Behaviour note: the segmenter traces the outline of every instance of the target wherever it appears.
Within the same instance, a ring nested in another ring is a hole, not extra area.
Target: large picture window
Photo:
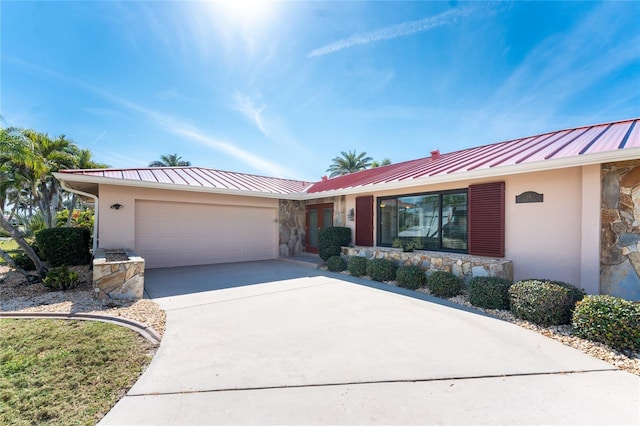
[[[467,190],[457,190],[453,191],[378,198],[378,246],[392,246],[395,239],[417,241],[423,249],[467,252]]]

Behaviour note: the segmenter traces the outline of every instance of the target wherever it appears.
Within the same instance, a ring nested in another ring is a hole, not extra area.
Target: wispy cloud
[[[66,76],[51,70],[11,57],[12,61],[40,73],[76,86],[93,93],[130,110],[139,113],[148,119],[163,127],[166,131],[204,145],[237,159],[263,173],[275,176],[290,177],[296,176],[289,170],[276,163],[271,162],[234,145],[228,142],[222,141],[195,126],[183,119],[152,110],[101,88],[76,78]]]
[[[215,138],[210,136],[194,127],[190,127],[182,125],[172,127],[171,131],[177,134],[199,142],[205,145],[236,158],[240,159],[247,164],[255,169],[272,176],[287,177],[293,177],[294,175],[290,170],[275,163],[271,162],[229,143],[221,141]]]
[[[262,100],[261,93],[254,97],[237,91],[232,96],[234,101],[231,108],[239,112],[258,128],[259,131],[270,141],[281,149],[291,154],[295,153],[301,157],[306,158],[312,154],[308,146],[299,142],[296,137],[292,134],[290,127],[285,119],[278,115],[274,108],[268,110],[269,114],[264,114],[267,110],[267,105]]]
[[[266,106],[258,103],[248,95],[238,92],[233,95],[234,101],[232,108],[242,113],[242,114],[256,125],[262,134],[268,137],[269,133],[263,121],[262,113],[266,108]]]
[[[435,16],[424,18],[420,20],[407,22],[379,29],[367,33],[357,34],[342,40],[327,45],[312,51],[307,55],[310,58],[328,54],[360,45],[411,35],[454,23],[473,12],[471,8],[462,8],[458,9],[452,9]]]
[[[478,111],[475,122],[480,123],[493,123],[497,134],[512,134],[517,128],[519,132],[537,131],[573,125],[584,124],[584,122],[572,122],[572,117],[560,115],[566,105],[591,88],[606,81],[607,77],[640,60],[640,37],[628,37],[626,33],[634,17],[621,17],[616,3],[604,3],[596,7],[572,28],[561,34],[554,35],[543,41],[532,50],[497,90],[482,110]],[[597,99],[589,106],[593,109],[601,107],[605,100]],[[574,120],[585,120],[576,111]],[[603,27],[602,22],[609,23]]]

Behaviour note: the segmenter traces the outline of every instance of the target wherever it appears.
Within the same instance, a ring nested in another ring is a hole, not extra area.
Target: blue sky
[[[135,1],[35,2],[1,1],[0,110],[5,126],[28,127],[54,135],[64,134],[82,147],[91,149],[96,160],[118,167],[143,167],[163,154],[177,153],[196,166],[305,180],[319,180],[335,156],[344,150],[365,151],[376,160],[387,158],[397,162],[428,156],[434,148],[445,152],[572,127],[640,116],[640,2],[264,2],[239,0],[227,2],[149,2]]]

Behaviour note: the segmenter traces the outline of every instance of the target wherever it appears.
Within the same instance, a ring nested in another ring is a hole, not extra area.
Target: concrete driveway
[[[167,330],[156,356],[138,382],[101,422],[103,425],[313,424],[640,424],[640,378],[526,329],[414,292],[278,261],[150,270],[146,272],[147,293],[167,311]]]

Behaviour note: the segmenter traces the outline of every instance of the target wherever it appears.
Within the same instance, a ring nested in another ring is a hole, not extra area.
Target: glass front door
[[[319,239],[319,231],[323,228],[333,226],[333,204],[323,204],[319,205],[310,205],[306,207],[306,252],[318,253]]]

